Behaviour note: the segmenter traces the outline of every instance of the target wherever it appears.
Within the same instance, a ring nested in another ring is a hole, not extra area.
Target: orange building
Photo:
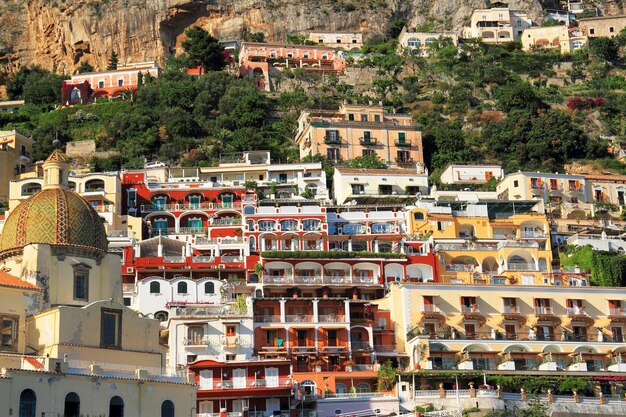
[[[323,73],[338,73],[346,69],[346,63],[342,52],[329,47],[301,45],[255,43],[243,42],[239,54],[240,76],[252,79],[260,90],[271,91],[276,88],[271,76],[288,69],[296,69],[301,68],[307,71]]]

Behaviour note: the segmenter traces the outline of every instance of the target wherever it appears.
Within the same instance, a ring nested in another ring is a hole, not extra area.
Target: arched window
[[[356,386],[356,392],[359,393],[367,393],[371,392],[370,386],[366,383],[361,383]]]
[[[251,215],[255,214],[255,207],[250,205],[244,207],[244,214],[247,215]]]
[[[66,395],[65,399],[64,410],[64,417],[80,417],[80,398],[75,392],[71,392]]]
[[[156,281],[154,281],[150,283],[150,294],[160,294],[160,283]]]
[[[95,192],[104,191],[105,189],[105,183],[103,180],[99,179],[94,179],[87,181],[85,184],[85,192]]]
[[[122,398],[118,396],[115,396],[111,398],[109,408],[109,417],[123,417],[124,415],[124,402]]]
[[[179,282],[177,286],[177,290],[178,294],[187,294],[188,292],[188,286],[186,282]]]
[[[169,400],[164,400],[161,406],[161,417],[174,417],[175,415],[175,408],[173,402]]]
[[[337,383],[336,386],[336,393],[339,394],[343,394],[349,392],[347,391],[347,387],[345,384],[341,383]]]
[[[425,213],[417,211],[419,212],[414,212],[413,215],[414,220],[424,220],[424,214]]]
[[[215,286],[213,282],[206,282],[204,286],[205,294],[214,294],[215,292]]]
[[[409,38],[407,42],[408,47],[417,48],[421,47],[421,43],[419,39],[417,38]]]
[[[168,317],[168,313],[164,311],[159,311],[154,314],[154,318],[162,322],[165,321],[167,321]]]
[[[19,417],[36,417],[36,396],[34,391],[30,389],[26,389],[20,394],[19,411]]]

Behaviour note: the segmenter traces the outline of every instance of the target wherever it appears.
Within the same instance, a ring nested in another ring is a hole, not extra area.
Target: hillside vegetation
[[[161,77],[146,84],[123,100],[52,110],[60,100],[52,86],[60,84],[60,78],[44,71],[23,69],[13,77],[12,97],[39,97],[17,113],[0,115],[0,128],[17,130],[36,139],[35,158],[44,158],[54,137],[66,141],[94,139],[100,150],[118,149],[120,155],[93,162],[95,170],[141,166],[144,157],[149,160],[158,159],[185,166],[215,164],[220,154],[251,149],[269,149],[277,161],[295,161],[299,157],[293,142],[296,119],[300,111],[309,106],[336,105],[344,101],[366,103],[372,100],[382,101],[389,110],[410,112],[423,129],[425,158],[430,169],[436,173],[448,163],[501,162],[507,171],[526,170],[558,171],[573,160],[591,160],[602,169],[615,168],[607,151],[608,137],[623,140],[626,126],[626,81],[624,69],[626,34],[616,38],[593,40],[588,48],[569,56],[550,51],[522,52],[518,44],[490,46],[469,40],[457,48],[443,41],[432,45],[428,57],[398,53],[395,39],[368,44],[363,49],[367,56],[358,62],[350,62],[350,71],[369,68],[377,74],[371,86],[359,94],[339,76],[318,76],[299,70],[286,72],[282,78],[290,80],[290,90],[268,95],[255,89],[251,83],[214,68],[196,81],[182,70],[188,56],[169,61]]]

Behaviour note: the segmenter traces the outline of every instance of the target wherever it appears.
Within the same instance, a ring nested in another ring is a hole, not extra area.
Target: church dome
[[[7,219],[0,238],[0,253],[11,249],[20,248],[28,244],[37,243],[56,245],[85,247],[103,251],[107,251],[107,239],[105,230],[102,220],[94,209],[80,196],[72,191],[58,188],[45,189],[26,200],[13,210]]]
[[[42,190],[21,203],[12,211],[6,220],[0,239],[0,257],[5,253],[35,243],[63,246],[70,246],[107,251],[107,238],[103,222],[95,210],[80,196],[67,188],[67,162],[59,150],[55,150],[44,164],[44,180],[45,184]]]

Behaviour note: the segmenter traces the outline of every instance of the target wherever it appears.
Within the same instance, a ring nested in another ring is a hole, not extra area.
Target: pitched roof
[[[347,168],[339,167],[335,169],[342,174],[350,174],[373,175],[387,175],[385,176],[394,175],[413,175],[417,176],[423,174],[418,174],[416,170],[410,169],[379,169]]]
[[[41,288],[26,282],[17,277],[11,275],[5,271],[0,270],[0,286],[17,288],[21,288],[33,290],[41,290]]]
[[[46,162],[62,162],[67,163],[68,161],[64,154],[57,148],[53,150],[53,151],[48,157],[45,161]]]

